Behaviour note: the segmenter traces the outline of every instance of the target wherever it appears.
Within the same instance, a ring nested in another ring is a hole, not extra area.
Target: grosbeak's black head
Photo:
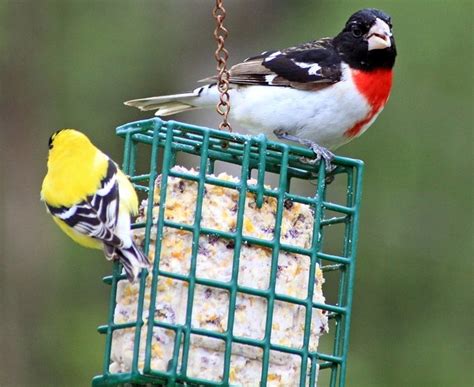
[[[392,68],[394,64],[396,55],[396,50],[394,38],[392,34],[392,26],[390,16],[380,10],[374,9],[364,9],[355,13],[350,17],[341,33],[335,37],[334,42],[344,61],[353,68],[365,70],[371,70],[381,68]]]

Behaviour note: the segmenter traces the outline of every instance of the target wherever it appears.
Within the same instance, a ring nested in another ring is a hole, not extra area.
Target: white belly
[[[239,87],[231,90],[230,95],[231,105],[230,118],[240,123],[251,133],[264,133],[271,138],[275,129],[283,130],[299,137],[313,141],[323,146],[333,149],[351,140],[344,135],[345,131],[353,127],[355,123],[363,120],[370,112],[370,107],[363,96],[359,93],[350,79],[344,79],[338,83],[317,91],[309,91],[299,90],[287,87],[263,86]]]

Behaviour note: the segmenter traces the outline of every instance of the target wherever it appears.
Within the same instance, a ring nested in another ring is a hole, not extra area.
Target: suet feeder
[[[153,268],[142,273],[135,289],[133,313],[125,322],[117,318],[119,297],[125,285],[130,286],[118,263],[114,264],[113,274],[103,280],[112,286],[107,323],[98,329],[105,335],[105,350],[102,374],[93,379],[92,386],[139,385],[199,385],[208,386],[250,385],[235,382],[234,356],[253,357],[253,362],[245,363],[248,369],[258,364],[258,376],[251,385],[279,385],[275,378],[280,377],[272,371],[274,355],[296,359],[298,365],[296,386],[315,386],[319,374],[319,385],[340,386],[345,385],[361,194],[363,162],[337,156],[332,164],[336,167],[331,173],[336,183],[329,185],[324,163],[310,164],[301,159],[315,156],[308,149],[270,141],[264,136],[248,136],[154,118],[117,127],[117,134],[125,139],[123,169],[139,191],[146,195],[140,220],[133,228],[143,237],[142,247],[153,261]],[[204,222],[205,203],[211,189],[231,190],[235,201],[233,227],[214,227]],[[203,242],[226,241],[229,273],[227,278],[211,277],[199,268]],[[170,188],[177,180],[193,187],[195,207],[188,222],[169,216]],[[187,233],[190,248],[183,252],[187,264],[184,272],[163,266],[166,235],[172,231]],[[243,282],[244,259],[243,249],[259,249],[269,258],[260,271],[267,277],[264,286]],[[224,314],[203,325],[197,324],[196,313],[203,313],[197,296],[203,288],[210,294],[225,293]],[[299,340],[284,342],[277,340],[276,327],[283,304],[300,312],[301,320],[293,336],[300,334]],[[169,318],[158,301],[165,291],[161,286],[163,282],[179,282],[184,295],[181,300],[181,318]],[[298,206],[311,214],[311,229],[305,233],[298,231],[297,236],[307,238],[307,244],[290,243],[286,238],[291,211]],[[209,370],[198,375],[190,371],[193,360],[193,340],[196,336],[200,340],[210,340],[219,343],[211,349],[219,358],[212,363],[202,357],[201,370]],[[271,205],[269,213],[274,224],[266,238],[247,231],[247,210],[251,207],[256,213]],[[295,293],[283,291],[281,284],[282,257],[291,256],[293,261],[308,262],[304,270],[295,271],[295,282],[287,282],[296,288]],[[131,336],[127,369],[118,371],[112,367],[116,338],[127,331]],[[312,343],[317,315],[329,321],[329,332],[317,348]],[[266,313],[260,314],[238,307],[244,298],[251,298],[263,301]],[[331,289],[333,297],[320,302],[315,297],[318,285],[318,270],[325,276],[325,289]],[[261,336],[257,337],[238,328],[240,320],[261,321]],[[337,254],[327,251],[327,236],[336,228],[340,229],[340,250]],[[238,168],[238,179],[224,179],[215,174],[217,168],[228,168]],[[149,170],[137,172],[136,166],[139,153],[149,154]],[[191,157],[197,161],[193,172],[177,168],[178,160]],[[310,196],[296,192],[301,181],[313,190]],[[163,355],[164,341],[155,335],[156,330],[161,330],[170,341]],[[166,365],[160,369],[153,364],[158,350]],[[264,182],[272,174],[277,176],[278,182],[273,188]],[[342,187],[335,197],[330,196],[328,187]],[[246,356],[236,350],[243,345],[248,351]],[[218,379],[209,377],[216,372]]]

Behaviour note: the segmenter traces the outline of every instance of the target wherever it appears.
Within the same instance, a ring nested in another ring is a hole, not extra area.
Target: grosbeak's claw
[[[303,139],[296,136],[290,134],[282,130],[275,130],[274,132],[275,136],[279,139],[296,142],[311,149],[314,153],[316,157],[314,159],[305,157],[300,158],[301,162],[309,164],[316,164],[323,160],[325,164],[326,172],[331,172],[336,168],[331,163],[335,156],[333,153],[326,148],[309,140]]]
[[[311,143],[310,146],[311,150],[315,153],[316,157],[316,161],[324,160],[326,171],[326,172],[330,172],[334,170],[336,168],[331,163],[333,160],[335,156],[333,153],[326,148],[319,145],[315,143]]]

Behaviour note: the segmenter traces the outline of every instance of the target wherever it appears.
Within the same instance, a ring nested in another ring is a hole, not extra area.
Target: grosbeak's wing
[[[279,51],[266,51],[259,55],[247,59],[243,62],[233,66],[230,70],[230,76],[229,80],[231,84],[242,85],[286,86],[299,89],[316,89],[323,88],[337,82],[341,79],[341,60],[335,49],[331,38],[326,38],[292,47]],[[202,81],[216,80],[213,76]]]
[[[94,195],[89,196],[81,202],[70,207],[55,207],[48,205],[47,206],[51,214],[64,222],[77,232],[102,241],[107,245],[121,247],[123,242],[115,233],[115,227],[117,223],[118,217],[119,190],[117,178],[117,168],[114,162],[109,159],[108,164],[107,173],[100,183],[100,187]]]

